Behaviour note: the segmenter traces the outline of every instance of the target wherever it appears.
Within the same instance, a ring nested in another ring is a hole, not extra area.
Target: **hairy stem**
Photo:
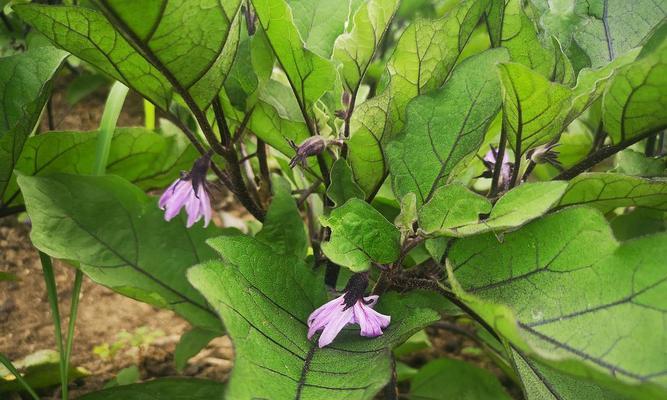
[[[665,125],[638,135],[633,138],[617,144],[604,147],[596,151],[572,167],[562,172],[552,180],[569,180],[582,173],[611,156],[640,141],[665,129]]]

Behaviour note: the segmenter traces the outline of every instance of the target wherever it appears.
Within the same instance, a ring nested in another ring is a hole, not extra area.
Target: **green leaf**
[[[576,399],[599,400],[624,400],[628,398],[621,396],[586,380],[576,378],[563,373],[535,360],[530,359],[527,355],[510,347],[510,359],[521,380],[521,385],[524,393],[527,399],[544,400]]]
[[[364,192],[371,194],[376,193],[384,181],[388,168],[383,148],[394,129],[394,123],[392,113],[392,98],[387,90],[386,92],[356,106],[350,122],[351,137],[348,144],[349,153],[348,157],[355,179]]]
[[[624,142],[651,132],[656,132],[667,127],[667,98],[663,95],[667,90],[667,23],[650,39],[654,42],[646,45],[651,51],[643,52],[634,62],[619,69],[614,77],[606,88],[603,99],[603,123],[606,131],[614,144]]]
[[[441,87],[449,76],[461,53],[486,8],[487,2],[466,0],[459,3],[440,19],[434,20],[418,19],[408,26],[401,36],[391,57],[387,63],[387,71],[391,79],[389,89],[394,99],[400,121],[404,119],[402,114],[408,102],[416,96]]]
[[[497,232],[519,227],[547,213],[559,200],[567,188],[567,182],[553,181],[547,182],[525,183],[511,190],[502,196],[493,207],[488,217],[482,221],[455,226],[447,226],[448,220],[472,221],[474,213],[483,214],[488,212],[489,205],[484,203],[480,197],[473,200],[473,193],[466,193],[459,190],[459,195],[470,200],[477,208],[464,209],[455,204],[456,218],[450,217],[446,214],[451,211],[450,206],[436,200],[434,203],[427,203],[426,211],[427,215],[437,221],[445,220],[445,228],[440,230],[436,224],[428,225],[433,234],[438,235],[460,237],[474,235],[485,232]],[[439,194],[446,200],[448,188]]]
[[[221,330],[220,322],[201,295],[184,279],[186,269],[197,263],[214,257],[214,253],[204,244],[204,240],[221,232],[212,226],[205,229],[200,226],[186,229],[184,217],[171,222],[164,221],[163,212],[157,206],[157,199],[146,195],[139,189],[121,178],[113,176],[98,177],[57,174],[48,178],[21,176],[18,180],[32,224],[31,239],[35,246],[52,257],[72,261],[91,279],[120,293],[156,306],[171,309],[183,316],[196,326],[214,330]]]
[[[148,382],[119,386],[87,394],[78,398],[81,400],[112,400],[121,398],[127,400],[149,400],[158,399],[181,400],[222,400],[224,387],[223,383],[208,380],[189,378],[160,378]]]
[[[43,108],[50,95],[53,78],[67,54],[59,50],[48,47],[43,47],[36,50],[0,59],[0,91],[2,98],[3,112],[0,116],[0,199],[4,201],[4,195],[11,178],[15,164],[20,155],[27,137],[31,134],[38,121]]]
[[[436,312],[422,308],[412,308],[411,298],[401,298],[395,294],[383,295],[378,306],[379,311],[390,314],[393,320],[382,336],[372,339],[360,337],[357,329],[344,330],[330,346],[320,349],[315,342],[307,339],[307,319],[310,313],[326,301],[325,289],[321,282],[321,276],[315,275],[310,267],[297,258],[277,255],[266,245],[249,236],[222,236],[208,242],[222,254],[222,261],[209,262],[191,269],[188,274],[189,279],[211,302],[224,320],[238,354],[226,394],[227,398],[239,398],[370,399],[389,381],[391,366],[391,349],[425,326],[440,318]],[[261,382],[261,385],[248,385],[250,381]]]
[[[357,181],[363,190],[369,194],[377,193],[389,170],[384,147],[404,126],[406,107],[409,101],[419,95],[441,87],[450,75],[464,48],[468,42],[486,6],[486,1],[465,0],[457,3],[441,18],[434,20],[417,19],[403,32],[387,64],[387,78],[390,84],[381,94],[357,106],[352,116],[349,160]]]
[[[334,43],[343,32],[348,19],[348,15],[352,6],[350,3],[354,3],[354,0],[346,0],[333,2],[326,0],[287,0],[293,15],[295,25],[306,48],[316,54],[326,59],[330,59],[334,48]]]
[[[98,4],[107,18],[124,38],[143,54],[150,63],[158,69],[183,98],[190,95],[199,108],[203,109],[207,107],[220,90],[231,66],[239,39],[239,22],[235,19],[241,0],[211,0],[203,2],[192,0],[186,2],[154,0],[138,2],[131,0],[100,0]]]
[[[667,231],[667,220],[665,212],[656,211],[649,209],[639,208],[612,218],[610,222],[611,227],[614,232],[614,236],[620,241],[624,241],[646,235]]]
[[[614,167],[612,171],[622,174],[634,176],[651,177],[662,177],[667,176],[667,158],[663,157],[650,157],[645,155],[645,153],[636,151],[631,149],[626,149],[619,152],[614,156]]]
[[[177,371],[182,372],[185,368],[189,359],[196,355],[212,341],[215,338],[222,334],[218,331],[213,331],[196,327],[182,335],[180,340],[175,349],[174,354],[174,360]]]
[[[480,215],[489,214],[492,209],[492,204],[484,197],[471,191],[461,184],[450,184],[438,188],[431,199],[427,203],[423,205],[419,211],[419,226],[425,233],[444,232],[466,225],[477,224],[480,220]]]
[[[323,226],[331,228],[332,233],[329,241],[322,243],[321,247],[326,256],[335,263],[347,267],[356,272],[368,270],[372,263],[387,264],[394,261],[398,258],[400,250],[400,233],[397,228],[369,204],[362,200],[352,198],[343,205],[333,210],[328,217],[320,216],[320,221]]]
[[[529,18],[524,7],[524,2],[520,0],[505,0],[504,16],[502,19],[502,35],[501,46],[504,47],[509,51],[511,60],[515,62],[520,63],[551,80],[555,80],[559,64],[557,57],[562,57],[560,46],[557,48],[545,48],[538,35],[538,32],[534,22]],[[555,43],[550,41],[545,43],[553,45]]]
[[[457,241],[450,250],[448,272],[456,293],[478,314],[515,346],[559,371],[590,379],[634,398],[649,399],[663,398],[667,390],[664,367],[667,362],[663,337],[654,333],[662,330],[665,308],[667,273],[663,260],[667,255],[667,234],[648,236],[621,244],[616,241],[603,216],[590,208],[574,207],[548,216],[506,235],[501,243],[492,233]]]
[[[456,165],[476,152],[481,144],[487,129],[500,108],[500,86],[495,69],[496,63],[507,59],[507,51],[500,49],[486,51],[466,60],[459,65],[443,88],[430,94],[422,95],[411,102],[407,110],[407,125],[402,134],[389,144],[386,149],[391,172],[393,188],[398,199],[410,192],[416,193],[418,205],[429,201],[438,187],[444,185]]]
[[[572,205],[586,205],[595,207],[604,213],[611,211],[619,207],[631,207],[629,206],[648,208],[656,210],[667,211],[667,180],[661,179],[652,180],[612,173],[585,173],[574,178],[569,184],[557,207],[561,208]]]
[[[180,171],[189,170],[198,154],[193,148],[188,146],[181,136],[167,136],[140,128],[118,128],[112,139],[109,157],[106,169],[109,174],[119,175],[145,190],[165,187],[177,177]],[[95,159],[95,151],[98,132],[51,132],[28,138],[15,169],[25,175],[33,175],[42,176],[57,172],[68,173],[88,174],[92,172]],[[13,176],[2,199],[7,206],[15,206],[23,204],[16,178]]]
[[[345,159],[341,158],[333,163],[330,173],[331,177],[331,182],[327,190],[327,195],[334,203],[336,207],[343,205],[348,200],[352,198],[365,199],[365,193],[354,180],[351,168],[350,168]]]
[[[283,178],[277,177],[271,181],[274,191],[273,198],[270,206],[268,210],[261,231],[256,235],[257,239],[273,249],[276,254],[295,256],[300,259],[304,259],[306,255],[309,244],[303,221],[299,213],[295,199],[291,196],[291,187],[288,181]]]
[[[418,373],[412,378],[410,386],[410,398],[422,400],[453,399],[480,400],[510,400],[511,398],[504,390],[497,377],[488,371],[470,364],[466,362],[447,358],[440,358],[430,362],[420,369]]]
[[[287,75],[293,90],[302,108],[305,109],[321,97],[325,92],[331,88],[335,79],[335,70],[333,64],[328,60],[306,49],[294,21],[292,12],[285,0],[254,0],[253,4],[260,22],[267,35],[269,41],[280,64]]]
[[[499,65],[503,96],[503,122],[508,135],[509,144],[513,147],[516,153],[522,155],[528,150],[549,142],[558,136],[565,127],[565,115],[563,111],[570,101],[571,89],[559,84],[550,82],[540,74],[518,63],[507,63]]]
[[[630,2],[619,0],[592,0],[576,2],[573,12],[581,20],[576,26],[573,36],[576,42],[586,53],[593,67],[601,66],[639,45],[654,28],[664,20],[667,9],[663,3],[650,0],[638,0]]]
[[[362,4],[354,16],[352,28],[337,38],[332,58],[342,64],[342,75],[345,85],[351,93],[356,93],[361,82],[376,52],[378,46],[388,29],[400,3],[400,0],[368,0]],[[336,2],[329,2],[335,5]]]
[[[239,36],[238,19],[234,19],[240,0],[227,0],[201,5],[193,1],[188,3],[152,1],[139,3],[125,0],[104,0],[99,3],[109,19],[91,8],[62,6],[21,5],[14,8],[19,16],[56,44],[93,65],[106,74],[136,90],[163,110],[167,110],[172,97],[172,87],[186,100],[204,109],[219,92],[233,59]]]
[[[246,28],[241,29],[240,39],[234,60],[224,84],[225,91],[232,105],[238,109],[247,112],[254,107],[259,97],[259,93],[263,87],[269,80],[273,67],[274,60],[272,51],[265,34],[262,30],[256,31],[254,35],[249,36]]]

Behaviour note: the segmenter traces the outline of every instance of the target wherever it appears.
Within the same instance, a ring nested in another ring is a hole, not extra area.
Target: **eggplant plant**
[[[395,399],[509,399],[508,380],[525,399],[663,399],[667,397],[667,189],[664,133],[667,126],[667,9],[665,1],[565,0],[340,0],[98,0],[79,5],[14,4],[15,15],[48,40],[1,60],[0,216],[26,211],[32,224],[31,241],[41,253],[48,281],[51,258],[67,261],[82,275],[121,294],[178,313],[193,326],[179,344],[180,364],[215,336],[229,334],[236,349],[233,372],[226,383],[172,377],[85,394],[84,399]],[[99,131],[31,134],[50,95],[53,78],[67,57],[80,59],[116,82]],[[444,357],[424,365],[406,364],[406,340],[453,326],[473,339],[506,374],[505,387],[488,369]],[[159,109],[160,129],[114,127],[128,87]],[[247,210],[248,230],[220,227],[219,192],[232,192],[237,208]],[[66,338],[60,337],[63,397],[67,398],[67,368],[74,323]]]

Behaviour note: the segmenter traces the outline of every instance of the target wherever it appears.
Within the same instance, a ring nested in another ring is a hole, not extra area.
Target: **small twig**
[[[596,151],[572,167],[556,176],[553,180],[569,180],[601,162],[607,158],[624,149],[648,137],[657,133],[665,128],[665,126],[661,126],[656,129],[638,135],[629,140],[622,142],[618,144],[604,147]]]
[[[310,195],[316,191],[320,186],[323,182],[319,179],[316,179],[316,181],[303,191],[300,197],[297,202],[297,207],[301,208]]]

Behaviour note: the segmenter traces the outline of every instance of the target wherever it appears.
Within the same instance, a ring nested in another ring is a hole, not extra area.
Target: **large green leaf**
[[[348,157],[355,179],[361,188],[368,194],[376,193],[383,181],[388,170],[386,158],[383,147],[394,129],[394,118],[392,114],[392,97],[387,90],[381,95],[364,102],[356,107],[350,121],[352,134],[348,146],[349,152]]]
[[[408,26],[401,36],[387,64],[388,87],[378,96],[366,101],[356,108],[351,121],[351,133],[349,160],[358,183],[367,194],[376,193],[389,170],[383,146],[403,128],[406,117],[405,113],[408,102],[416,96],[441,87],[450,75],[480,18],[486,6],[487,1],[462,0],[454,4],[447,14],[438,19],[430,20],[418,19]]]
[[[499,65],[503,94],[503,115],[510,143],[516,152],[523,154],[530,149],[557,139],[567,126],[601,96],[615,71],[631,62],[637,56],[637,51],[632,51],[599,69],[583,69],[579,75],[576,86],[571,88],[558,83],[553,83],[539,73],[519,63],[508,63]]]
[[[0,59],[0,90],[3,112],[0,116],[0,200],[0,204],[4,204],[6,190],[12,176],[13,169],[20,155],[27,137],[31,134],[38,121],[42,110],[50,95],[52,79],[66,56],[66,53],[49,47],[42,47],[36,50],[32,50],[25,53]]]
[[[664,94],[667,90],[667,22],[651,39],[637,59],[632,63],[619,69],[614,77],[607,87],[603,99],[603,121],[605,129],[615,144],[652,132],[667,128],[667,98]]]
[[[101,0],[99,4],[109,19],[93,9],[80,7],[28,5],[14,7],[19,15],[57,45],[95,66],[100,70],[136,90],[161,108],[166,110],[171,100],[173,88],[188,101],[204,109],[220,90],[233,59],[239,37],[239,24],[235,14],[241,0],[231,0],[199,2],[193,0],[184,2],[151,0],[139,3],[125,0]]]
[[[325,289],[320,279],[303,261],[289,256],[279,256],[267,246],[249,236],[222,236],[208,242],[222,254],[222,261],[212,261],[191,269],[188,274],[189,279],[205,296],[221,315],[232,338],[238,355],[226,392],[227,398],[316,399],[372,399],[376,392],[389,380],[391,372],[391,349],[428,324],[438,319],[439,315],[434,311],[414,307],[410,297],[401,299],[393,294],[383,296],[377,306],[380,311],[391,315],[392,321],[382,336],[372,339],[360,337],[357,329],[345,329],[330,346],[319,349],[315,341],[308,341],[306,320],[310,313],[326,301]],[[248,382],[262,382],[255,386]]]
[[[661,179],[646,179],[618,174],[608,173],[586,173],[578,176],[569,182],[568,188],[558,204],[558,208],[573,205],[587,205],[595,207],[606,213],[620,207],[627,207],[632,206],[667,211],[667,180]]]
[[[222,383],[209,380],[190,378],[162,378],[142,383],[119,386],[87,394],[79,398],[82,400],[113,400],[121,398],[127,400],[154,400],[158,399],[181,400],[222,400],[224,387]]]
[[[518,63],[499,64],[503,96],[503,120],[510,144],[518,155],[522,155],[528,150],[551,141],[565,128],[564,124],[566,115],[563,111],[569,102],[571,93],[570,89],[562,85],[550,82],[541,75]]]
[[[399,256],[400,244],[400,233],[394,225],[385,219],[383,215],[369,204],[357,198],[352,198],[343,205],[333,210],[329,216],[320,218],[322,225],[331,228],[331,236],[329,241],[322,243],[322,250],[331,261],[349,268],[354,271],[363,271],[369,269],[372,263],[388,264],[396,260]]]
[[[455,399],[478,400],[511,400],[498,380],[491,372],[459,360],[445,358],[441,358],[429,362],[411,379],[409,399],[422,400]]]
[[[369,0],[364,2],[354,16],[352,27],[345,33],[338,37],[335,44],[333,58],[342,64],[342,76],[345,84],[350,92],[356,93],[365,73],[375,54],[378,46],[389,27],[399,5],[400,0]],[[329,2],[333,4],[337,2]]]
[[[627,398],[586,380],[570,376],[529,357],[525,354],[512,347],[509,347],[510,360],[521,380],[521,386],[527,400],[551,400],[574,399],[599,400],[623,400]]]
[[[576,18],[580,19],[576,25],[573,36],[578,46],[582,48],[587,55],[593,67],[601,66],[639,45],[656,26],[663,21],[667,12],[667,6],[662,1],[646,0],[625,1],[621,0],[577,0],[572,11]]]
[[[403,113],[408,102],[416,96],[441,87],[450,74],[460,55],[482,15],[487,5],[487,1],[478,1],[462,0],[443,17],[435,20],[418,19],[408,26],[401,36],[391,57],[387,63],[387,71],[390,78],[389,89],[394,99],[395,106],[400,120],[404,120]]]
[[[288,4],[283,0],[254,0],[253,4],[262,27],[266,32],[269,41],[279,62],[287,76],[300,105],[304,109],[320,98],[326,91],[332,88],[335,77],[335,70],[331,61],[316,54],[305,48],[302,40],[293,18],[293,14]]]
[[[502,196],[492,208],[489,200],[472,192],[460,185],[451,185],[445,186],[436,191],[432,199],[420,209],[419,214],[420,227],[428,233],[440,236],[464,237],[490,231],[495,234],[502,231],[519,227],[547,213],[559,200],[567,188],[567,182],[554,181],[548,182],[525,183],[511,190]]]
[[[618,244],[601,213],[589,208],[574,207],[548,216],[532,223],[515,232],[506,234],[501,242],[491,233],[457,241],[450,250],[448,272],[458,295],[495,329],[516,346],[558,370],[597,381],[626,395],[643,399],[663,398],[667,391],[665,337],[655,333],[664,331],[664,315],[667,308],[667,270],[663,261],[667,255],[667,234],[650,236]]]
[[[180,171],[190,169],[198,153],[178,136],[166,136],[140,128],[118,128],[112,138],[108,162],[106,169],[108,174],[119,175],[145,190],[160,188],[164,187],[178,177]],[[92,173],[95,159],[97,140],[98,136],[97,132],[50,132],[29,138],[16,165],[16,170],[25,175],[46,175],[56,172],[64,173],[87,174]],[[2,199],[7,206],[16,206],[23,203],[15,177],[13,176]]]
[[[502,34],[501,45],[509,50],[511,60],[526,66],[552,81],[570,81],[573,75],[572,68],[567,59],[561,52],[560,45],[557,41],[547,41],[543,44],[534,22],[527,15],[523,0],[505,0],[504,14],[502,21]]]
[[[18,180],[32,224],[31,239],[35,246],[52,257],[71,261],[94,281],[135,299],[176,311],[195,325],[214,330],[220,330],[220,321],[201,295],[185,280],[185,272],[190,266],[214,257],[215,253],[203,243],[207,238],[219,234],[219,230],[212,226],[205,229],[198,225],[187,230],[184,217],[170,222],[166,222],[155,198],[150,196],[121,178],[113,176],[98,177],[57,174],[47,178],[20,176]]]
[[[442,89],[419,97],[410,103],[407,112],[407,124],[405,130],[386,147],[394,191],[399,199],[409,192],[417,193],[418,206],[430,200],[438,187],[446,183],[449,176],[459,162],[469,157],[479,149],[487,129],[500,108],[500,84],[495,70],[496,63],[507,60],[507,52],[501,48],[487,51],[462,62]]]
[[[330,59],[334,47],[334,43],[343,32],[349,16],[350,11],[354,12],[353,3],[358,3],[358,0],[344,0],[340,1],[318,0],[287,0],[293,14],[294,24],[298,30],[304,44],[307,49],[320,56],[326,59]]]

